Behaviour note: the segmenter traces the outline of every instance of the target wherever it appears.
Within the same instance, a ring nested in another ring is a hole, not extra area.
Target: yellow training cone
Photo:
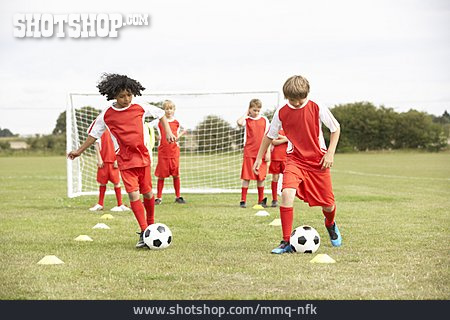
[[[93,241],[93,239],[86,235],[79,235],[78,237],[73,240],[77,241]]]
[[[335,263],[336,261],[326,254],[318,254],[309,262],[314,263]]]
[[[257,204],[252,207],[254,209],[261,210],[265,208],[261,205]]]
[[[45,265],[51,265],[60,264],[64,264],[64,262],[54,255],[46,255],[48,256],[44,256],[38,263],[38,264]]]
[[[114,219],[114,217],[110,214],[103,214],[101,217],[101,219],[105,219],[107,220]]]
[[[274,226],[281,226],[281,219],[277,218],[278,219],[274,219],[270,224],[269,222],[269,225]]]

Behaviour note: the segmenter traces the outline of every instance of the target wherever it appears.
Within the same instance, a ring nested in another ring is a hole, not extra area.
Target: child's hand
[[[334,159],[334,155],[329,153],[326,153],[322,158],[320,162],[318,163],[322,165],[321,169],[324,170],[333,166]]]
[[[262,160],[257,158],[254,163],[252,168],[254,173],[257,175],[259,174],[259,169],[261,165],[262,161]]]
[[[171,131],[166,133],[166,138],[169,143],[175,142],[177,138],[176,137]]]
[[[98,160],[97,163],[97,167],[99,168],[103,168],[104,167],[104,163],[103,160]]]
[[[77,157],[78,157],[82,154],[80,152],[76,151],[72,151],[68,153],[67,156],[68,159],[73,160]]]
[[[113,166],[113,168],[118,168],[118,164],[117,161],[114,161]]]

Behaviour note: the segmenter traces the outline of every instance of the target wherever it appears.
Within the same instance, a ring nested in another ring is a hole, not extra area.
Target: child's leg
[[[117,206],[121,206],[123,204],[122,201],[122,197],[120,184],[118,183],[119,184],[114,184],[114,189],[117,202]]]
[[[264,198],[264,180],[257,180],[258,199],[258,203],[262,202]]]
[[[164,185],[164,178],[158,178],[157,185],[157,198],[160,199],[162,198],[162,193]]]
[[[272,174],[272,180],[271,185],[272,197],[273,201],[277,201],[278,200],[278,196],[277,192],[278,186],[279,174]]]
[[[247,202],[246,201],[247,195],[249,184],[249,180],[242,180],[242,184],[241,197],[241,201]]]
[[[179,198],[180,196],[180,180],[179,176],[173,176],[173,184],[175,192],[176,198]]]
[[[146,219],[144,206],[140,200],[139,191],[134,191],[128,193],[131,208],[140,227],[141,231],[144,231],[147,227],[148,225]]]
[[[154,224],[155,201],[154,195],[152,191],[149,192],[143,195],[144,197],[144,204],[145,210],[147,214],[146,217],[146,221],[148,225]]]
[[[102,206],[104,206],[104,201],[106,189],[106,184],[100,184],[99,189],[99,195],[98,204]]]
[[[327,227],[331,227],[333,226],[336,212],[336,206],[334,205],[332,206],[326,207],[322,207],[322,211],[324,216],[325,216],[325,226]]]
[[[292,232],[293,216],[294,211],[293,206],[296,193],[296,189],[292,188],[285,188],[282,192],[282,200],[280,208],[280,215],[282,227],[283,241],[289,241],[291,232]]]

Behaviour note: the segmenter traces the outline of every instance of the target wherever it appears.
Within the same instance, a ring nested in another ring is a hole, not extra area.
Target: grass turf
[[[270,250],[277,245],[281,237],[281,228],[268,225],[274,218],[278,218],[278,209],[268,208],[269,217],[256,217],[251,205],[256,202],[256,195],[248,194],[249,209],[240,209],[238,194],[183,194],[188,203],[184,205],[174,204],[172,195],[164,195],[163,205],[156,207],[156,220],[170,226],[174,236],[172,247],[162,251],[135,250],[137,224],[132,213],[112,213],[116,219],[104,220],[87,209],[97,201],[95,196],[67,199],[66,194],[65,159],[61,157],[0,158],[0,238],[2,269],[0,273],[0,299],[334,299],[449,299],[449,259],[450,153],[382,153],[337,154],[332,174],[337,206],[337,221],[343,236],[343,247],[331,248],[320,208],[311,208],[297,200],[295,204],[294,227],[305,223],[314,226],[321,236],[322,243],[317,253],[326,253],[336,260],[336,264],[310,264],[314,255],[302,254],[270,255]],[[64,261],[63,265],[37,265],[38,261],[46,255],[55,255]],[[72,240],[80,234],[90,235],[94,242],[79,242]],[[114,196],[107,196],[104,214],[115,205]],[[109,224],[111,230],[91,229],[98,222]]]

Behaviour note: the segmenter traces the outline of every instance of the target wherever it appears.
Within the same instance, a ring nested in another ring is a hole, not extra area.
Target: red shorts
[[[332,187],[330,171],[329,169],[322,171],[311,171],[300,168],[294,162],[287,162],[283,177],[282,188],[292,188],[296,189],[296,196],[309,204],[309,206],[331,206],[335,204],[334,195],[332,191]]]
[[[136,191],[140,191],[141,194],[146,194],[152,190],[152,184],[151,180],[150,165],[145,167],[140,167],[127,169],[125,170],[121,170],[121,174],[123,183],[126,191],[128,193]]]
[[[255,180],[260,181],[265,180],[267,172],[267,163],[263,160],[260,167],[258,175],[254,174],[253,169],[253,164],[255,163],[256,159],[257,158],[245,157],[244,157],[242,165],[241,175],[241,179],[244,180]]]
[[[110,181],[114,184],[118,184],[120,182],[119,169],[114,167],[113,163],[108,162],[104,162],[104,166],[102,168],[98,168],[97,173],[97,182],[101,184],[107,184],[109,180]]]
[[[158,158],[158,162],[155,171],[155,175],[159,178],[166,178],[170,176],[179,176],[179,159],[177,158]]]
[[[269,174],[281,174],[283,173],[285,169],[286,161],[282,161],[272,160],[269,167]]]

